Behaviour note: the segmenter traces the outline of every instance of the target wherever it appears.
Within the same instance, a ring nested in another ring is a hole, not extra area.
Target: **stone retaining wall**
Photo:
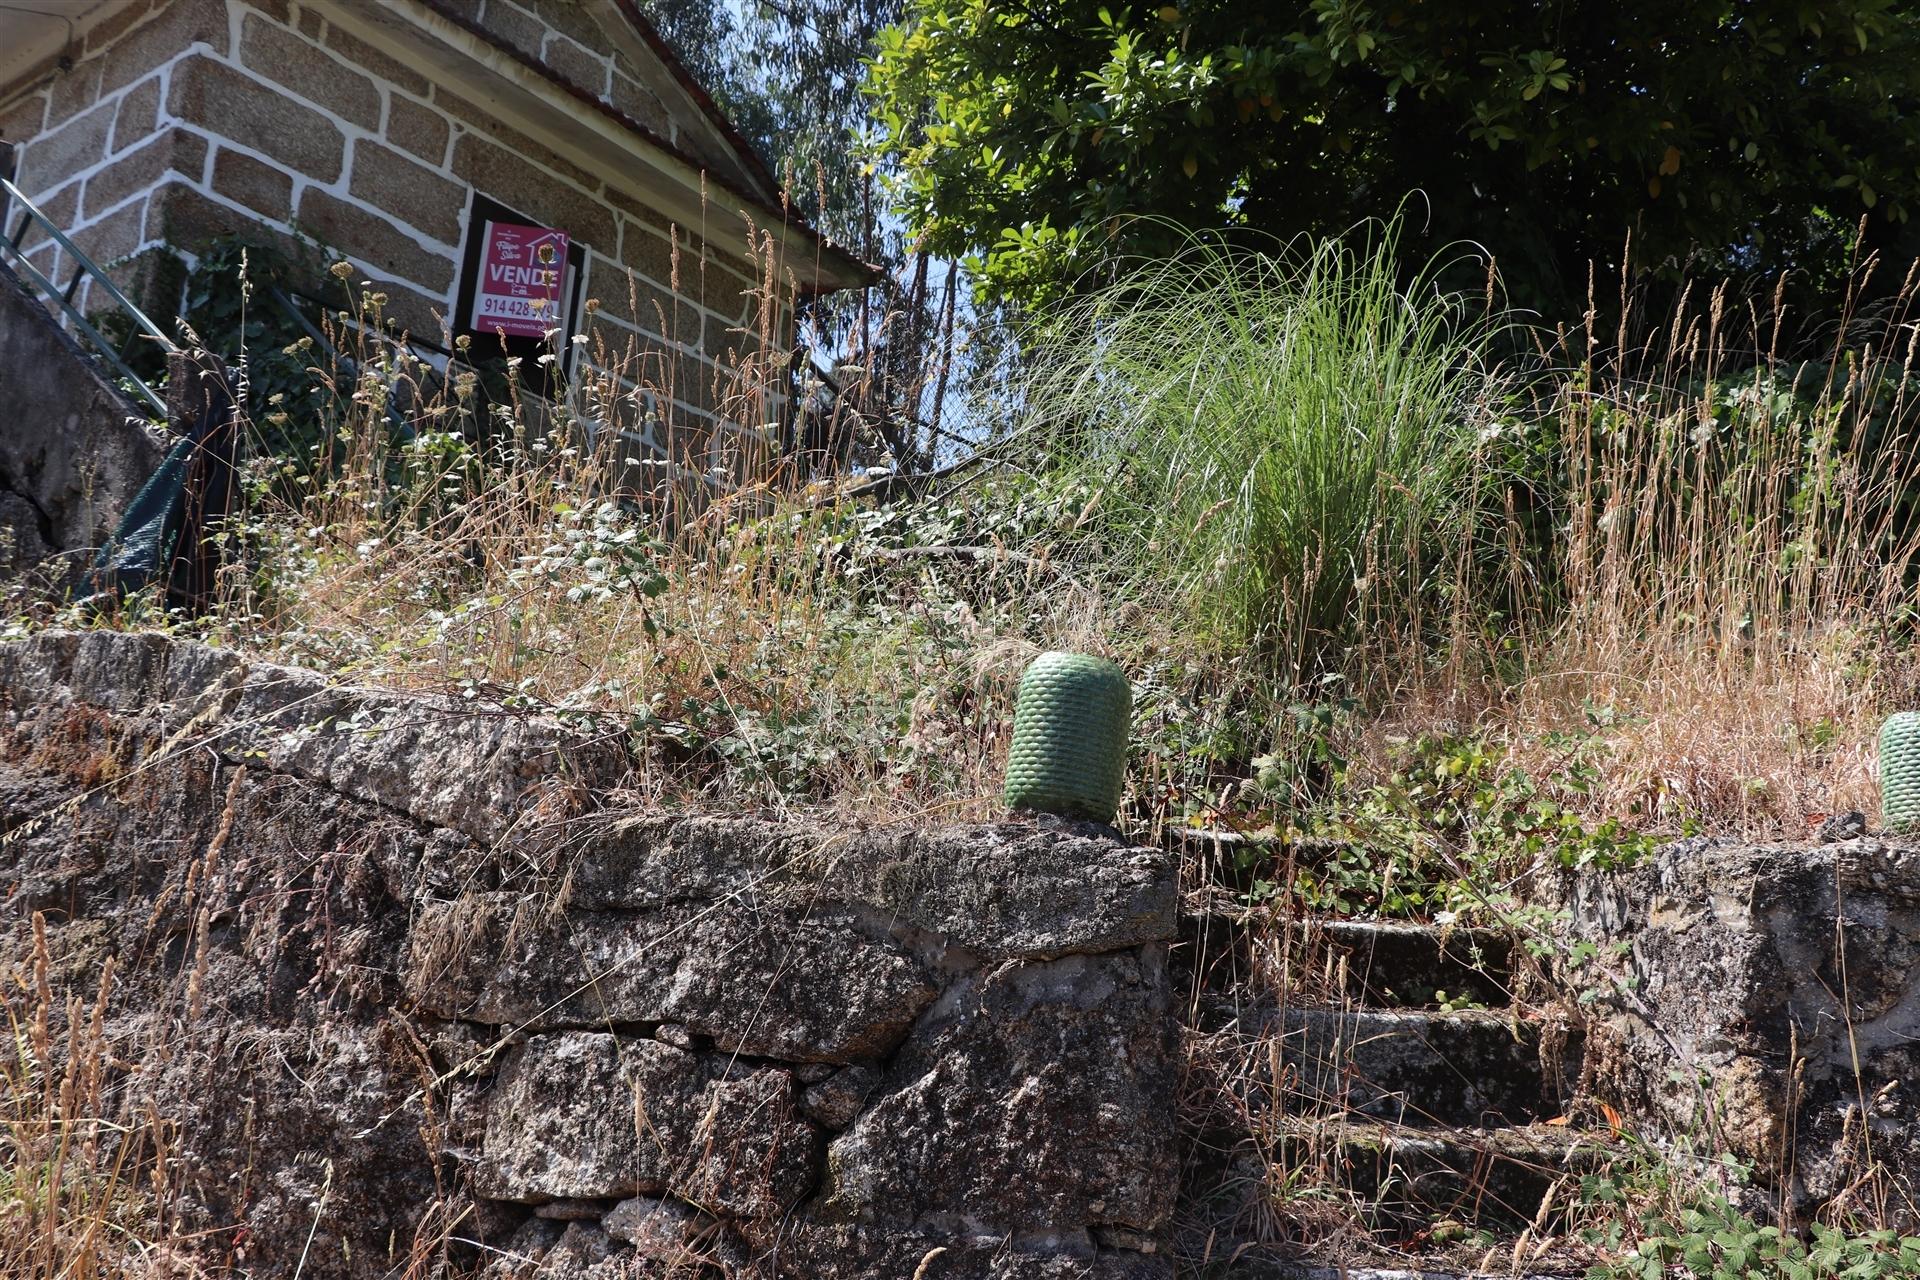
[[[1920,843],[1862,836],[1821,846],[1748,844],[1730,840],[1690,839],[1663,848],[1649,864],[1627,872],[1567,874],[1552,890],[1571,949],[1560,958],[1561,981],[1596,1015],[1587,1037],[1589,1085],[1652,1137],[1681,1137],[1694,1152],[1730,1155],[1745,1164],[1754,1187],[1772,1190],[1798,1216],[1870,1210],[1920,1228],[1920,1059]]]
[[[152,1101],[173,1127],[174,1225],[203,1257],[283,1275],[372,1277],[439,1255],[497,1275],[894,1277],[1170,1277],[1161,1242],[1173,1204],[1176,1035],[1164,950],[1175,929],[1175,869],[1168,854],[1125,846],[1097,826],[1023,823],[928,829],[835,829],[746,817],[639,816],[593,809],[622,762],[544,722],[429,699],[338,687],[317,676],[154,635],[59,633],[0,645],[0,962],[24,965],[34,912],[45,916],[55,982],[90,993],[109,954],[121,973],[108,1030],[129,1064],[122,1095]]]
[[[89,562],[91,550],[105,543],[125,506],[163,458],[169,443],[166,433],[147,422],[144,405],[135,405],[100,373],[98,367],[52,319],[36,296],[8,269],[0,265],[0,419],[8,424],[0,433],[0,583],[33,569],[56,552],[75,552],[49,571],[55,581],[74,581]]]

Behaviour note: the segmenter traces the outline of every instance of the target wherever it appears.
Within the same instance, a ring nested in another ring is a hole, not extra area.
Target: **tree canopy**
[[[864,70],[880,31],[901,17],[902,0],[762,0],[742,5],[725,0],[641,0],[642,9],[735,124],[787,181],[789,192],[826,231],[871,260],[898,258],[900,245],[887,243],[875,224],[870,176],[848,159],[858,150],[867,125],[868,105],[860,93]]]
[[[1616,272],[1630,233],[1634,265],[1666,275],[1797,272],[1830,278],[1844,267],[1864,215],[1871,245],[1895,241],[1920,203],[1920,7],[1907,0],[1300,0],[1089,4],[1082,0],[910,0],[903,23],[882,33],[869,80],[884,161],[908,226],[929,252],[967,257],[988,295],[1018,302],[1048,296],[1109,254],[1165,252],[1181,227],[1326,234],[1393,211],[1414,191],[1425,195],[1431,237],[1484,244],[1519,301],[1562,310],[1584,298],[1590,263]]]

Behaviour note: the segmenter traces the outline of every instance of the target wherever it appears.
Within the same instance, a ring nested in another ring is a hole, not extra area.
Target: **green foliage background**
[[[1434,243],[1471,239],[1493,251],[1516,301],[1573,315],[1584,302],[1590,261],[1615,274],[1630,234],[1635,264],[1674,278],[1687,271],[1758,273],[1793,268],[1825,287],[1843,273],[1858,219],[1867,217],[1869,246],[1898,243],[1920,196],[1920,14],[1904,0],[1564,0],[1322,0],[1254,5],[1237,0],[1091,5],[1072,0],[911,0],[905,23],[883,33],[868,87],[903,217],[933,253],[970,255],[990,294],[1027,302],[1049,296],[1107,254],[1164,252],[1168,221],[1194,229],[1236,225],[1279,236],[1338,232],[1365,218],[1387,216],[1411,190],[1426,194]]]

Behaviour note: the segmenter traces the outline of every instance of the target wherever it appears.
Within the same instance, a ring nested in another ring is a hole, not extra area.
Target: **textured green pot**
[[[1892,715],[1885,721],[1879,736],[1879,758],[1881,781],[1883,824],[1890,829],[1912,829],[1920,825],[1920,712],[1900,712]]]
[[[1123,788],[1131,712],[1131,688],[1125,673],[1111,661],[1081,654],[1050,652],[1038,656],[1026,669],[1019,687],[1005,787],[1005,801],[1014,808],[1106,821],[1113,819]]]

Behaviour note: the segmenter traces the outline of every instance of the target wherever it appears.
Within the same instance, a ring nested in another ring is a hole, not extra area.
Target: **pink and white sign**
[[[503,332],[510,336],[540,338],[550,329],[562,323],[569,239],[565,231],[489,220],[485,223],[479,278],[475,289],[470,328],[481,333]]]

